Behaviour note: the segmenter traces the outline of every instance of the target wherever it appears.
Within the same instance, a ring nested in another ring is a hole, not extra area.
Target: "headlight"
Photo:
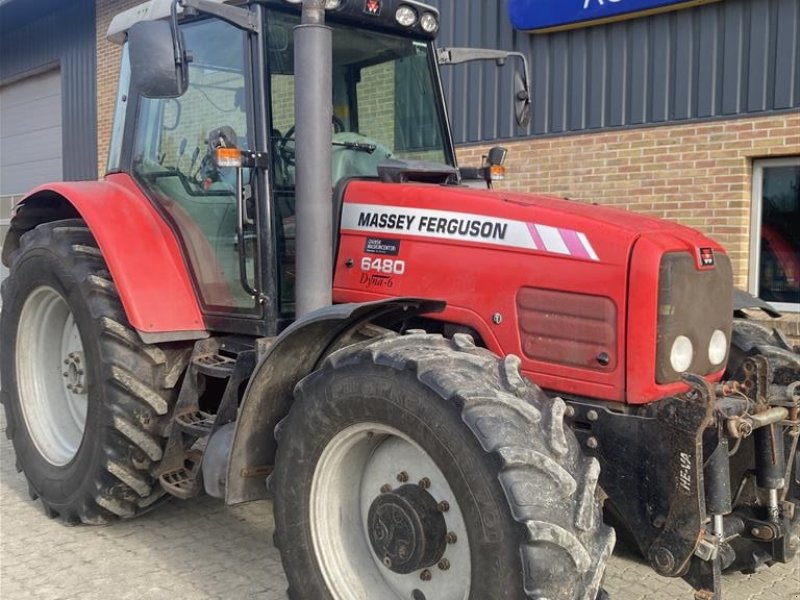
[[[435,32],[438,28],[438,21],[435,15],[431,13],[424,13],[420,20],[420,24],[423,30],[429,33]]]
[[[410,27],[416,23],[417,19],[417,13],[412,7],[405,5],[398,7],[395,15],[397,23],[405,27]]]
[[[728,343],[725,333],[717,328],[714,332],[709,343],[708,352],[708,358],[712,365],[721,365],[723,362],[727,353]]]
[[[670,353],[670,362],[673,369],[678,373],[682,373],[688,370],[692,363],[694,352],[693,346],[691,341],[688,337],[681,335],[676,338],[672,345]]]

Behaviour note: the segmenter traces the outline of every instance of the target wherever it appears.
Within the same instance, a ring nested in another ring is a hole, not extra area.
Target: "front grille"
[[[713,332],[718,328],[725,333],[726,339],[730,340],[733,309],[731,264],[727,255],[718,252],[714,254],[716,266],[712,269],[698,270],[694,257],[686,252],[666,253],[661,260],[659,280],[658,331],[656,373],[656,382],[667,383],[678,381],[681,376],[671,366],[669,356],[674,340],[681,335],[688,337],[694,348],[694,356],[689,371],[696,374],[705,375],[718,371],[723,367],[712,365],[708,357],[708,346]]]

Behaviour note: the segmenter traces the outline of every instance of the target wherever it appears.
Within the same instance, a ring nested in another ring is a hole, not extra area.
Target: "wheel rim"
[[[88,403],[85,359],[80,333],[71,310],[61,294],[49,286],[41,286],[33,291],[27,299],[21,311],[16,346],[16,372],[22,413],[30,436],[39,453],[53,466],[64,466],[74,458],[80,446],[85,429]]]
[[[361,600],[370,598],[414,600],[464,600],[468,598],[471,584],[470,548],[464,517],[454,494],[444,475],[427,453],[408,436],[393,428],[375,423],[359,423],[339,432],[325,448],[313,475],[310,503],[310,527],[315,554],[329,591],[335,600]],[[393,494],[408,498],[431,497],[446,525],[446,544],[442,554],[436,553],[433,564],[402,573],[396,572],[397,565],[387,566],[386,557],[376,554],[373,516],[380,499]],[[423,492],[412,490],[417,485]]]

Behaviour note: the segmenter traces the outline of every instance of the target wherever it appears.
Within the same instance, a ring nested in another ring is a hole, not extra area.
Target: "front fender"
[[[3,250],[4,258],[9,256],[18,244],[20,235],[39,224],[72,216],[76,212],[86,223],[97,242],[111,274],[131,325],[139,331],[145,341],[170,341],[206,337],[204,321],[182,252],[174,233],[128,175],[115,174],[100,182],[63,182],[47,184],[34,189],[17,207],[9,235]]]
[[[267,492],[264,479],[274,465],[277,446],[274,433],[275,427],[288,413],[293,400],[293,390],[298,382],[317,368],[320,362],[336,344],[364,325],[380,319],[382,323],[397,322],[422,313],[439,312],[444,309],[444,302],[411,298],[394,298],[375,302],[333,305],[313,312],[296,321],[279,336],[255,369],[242,400],[228,462],[226,492],[226,504],[236,504],[266,498]]]

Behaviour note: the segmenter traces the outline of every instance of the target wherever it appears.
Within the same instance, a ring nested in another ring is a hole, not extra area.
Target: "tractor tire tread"
[[[561,399],[551,400],[537,387],[521,375],[519,358],[511,355],[501,359],[485,349],[477,347],[467,334],[457,334],[452,340],[418,331],[404,336],[389,334],[338,350],[324,361],[321,369],[299,383],[295,393],[302,396],[304,387],[312,378],[323,377],[344,366],[367,362],[401,371],[412,371],[420,382],[460,410],[462,420],[497,466],[497,477],[506,497],[508,508],[521,531],[522,577],[520,583],[527,599],[570,599],[593,600],[598,592],[605,564],[613,548],[615,537],[613,530],[601,523],[597,492],[599,465],[595,458],[584,457],[573,435],[568,437],[563,420],[565,405]],[[573,587],[549,573],[555,565],[563,563],[567,556],[581,575]]]
[[[189,358],[191,347],[184,344],[171,344],[167,347],[145,344],[128,322],[115,285],[93,236],[81,219],[71,219],[41,224],[21,235],[19,247],[10,254],[10,275],[2,284],[4,307],[11,298],[18,264],[32,251],[55,254],[74,278],[76,291],[83,299],[92,318],[100,362],[94,402],[102,402],[101,425],[89,433],[98,449],[77,492],[62,502],[49,500],[28,476],[31,498],[41,498],[46,514],[67,524],[99,524],[134,517],[153,507],[164,495],[155,474],[166,443],[164,435],[171,410],[177,399],[177,384]],[[19,430],[25,426],[18,411],[6,405],[7,433],[16,446]],[[6,390],[3,395],[6,399],[17,390]],[[5,323],[1,329],[8,332],[13,324]],[[10,380],[4,372],[3,384]]]

